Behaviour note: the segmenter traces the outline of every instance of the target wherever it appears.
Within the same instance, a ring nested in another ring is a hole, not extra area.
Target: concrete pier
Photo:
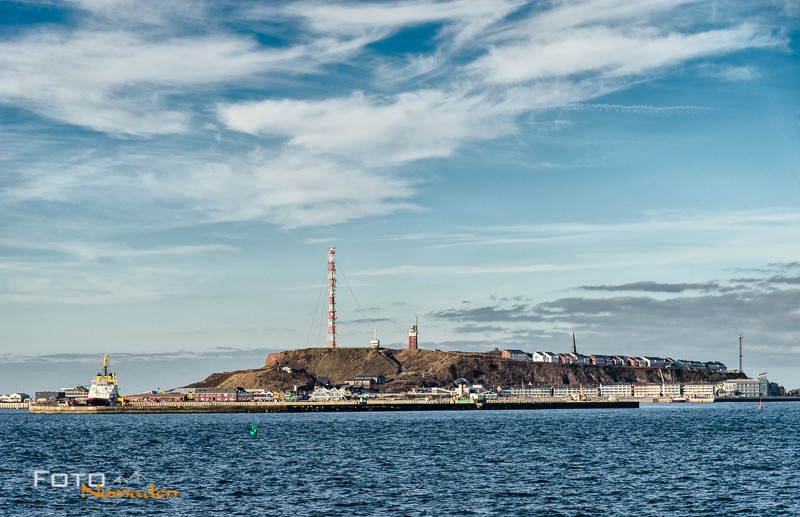
[[[365,402],[361,401],[321,402],[173,402],[151,403],[131,403],[124,406],[79,406],[30,404],[29,412],[35,414],[135,414],[160,413],[274,413],[396,411],[452,411],[475,410],[565,409],[638,408],[639,402],[620,402],[598,401],[583,402],[571,401],[499,401],[464,403],[455,403],[447,401],[393,400],[370,400]]]

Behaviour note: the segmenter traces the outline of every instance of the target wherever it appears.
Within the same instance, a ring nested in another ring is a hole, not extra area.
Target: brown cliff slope
[[[235,387],[275,389],[312,388],[317,377],[328,377],[334,385],[344,384],[347,378],[359,375],[384,375],[387,382],[382,391],[393,391],[422,386],[440,386],[451,387],[454,379],[461,377],[473,383],[481,383],[488,386],[540,383],[551,385],[570,384],[661,383],[661,375],[656,368],[631,368],[539,363],[503,359],[496,353],[443,352],[428,350],[399,350],[383,349],[379,351],[366,348],[314,348],[287,351],[273,358],[271,363],[258,369],[213,374],[203,380],[188,387]],[[715,382],[745,375],[729,372],[721,373],[698,370],[662,370],[667,382]]]

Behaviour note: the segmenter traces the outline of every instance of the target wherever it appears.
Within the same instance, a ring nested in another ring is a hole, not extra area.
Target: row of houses
[[[577,353],[529,352],[507,349],[502,351],[501,357],[512,360],[566,364],[579,364],[605,366],[616,366],[638,368],[666,368],[704,370],[718,371],[722,372],[727,371],[726,365],[717,361],[704,362],[683,359],[679,360],[650,356],[637,357],[604,355],[597,354],[593,355],[585,355]]]
[[[658,398],[679,398],[683,397],[697,399],[714,397],[717,389],[716,384],[705,383],[691,384],[666,383],[662,384],[653,383],[645,384],[613,383],[611,384],[589,385],[561,385],[549,386],[544,384],[502,388],[497,391],[497,396],[504,398],[559,398],[580,400],[581,399]]]
[[[502,387],[496,390],[497,396],[507,398],[556,398],[579,399],[610,398],[661,398],[710,399],[717,397],[751,397],[782,396],[786,393],[778,384],[769,382],[764,376],[757,379],[731,379],[717,383],[691,383],[687,384],[673,383],[653,383],[641,384],[619,383],[592,385],[560,385],[530,384],[526,386]]]

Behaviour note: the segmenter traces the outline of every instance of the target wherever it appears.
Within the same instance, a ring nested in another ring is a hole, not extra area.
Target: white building
[[[600,384],[600,395],[603,397],[632,397],[632,384]]]
[[[30,395],[23,393],[13,393],[9,395],[0,395],[0,402],[9,403],[30,402]]]
[[[662,385],[662,390],[663,396],[671,398],[677,398],[681,396],[681,385],[677,383],[666,383]]]
[[[632,394],[634,397],[653,398],[658,398],[662,396],[662,384],[650,383],[648,384],[634,384],[632,387]]]
[[[561,362],[560,358],[557,354],[550,352],[543,352],[543,355],[545,359],[545,362],[555,363],[559,363]]]
[[[713,398],[715,394],[715,385],[707,383],[696,383],[692,384],[684,384],[682,387],[682,395],[688,399],[704,399]]]
[[[330,389],[322,387],[318,387],[309,397],[309,400],[314,401],[339,401],[346,400],[345,392],[336,388],[332,388]]]
[[[538,385],[533,386],[513,387],[511,388],[500,390],[500,396],[504,397],[519,398],[550,398],[552,395],[552,390],[550,386]]]
[[[558,385],[553,387],[553,398],[569,398],[570,396],[569,390],[570,386],[566,385]]]
[[[760,394],[760,384],[758,379],[730,379],[723,382],[722,390],[726,396],[747,397],[757,398]]]

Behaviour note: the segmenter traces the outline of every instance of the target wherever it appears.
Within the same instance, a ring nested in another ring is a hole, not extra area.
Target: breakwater
[[[372,412],[395,411],[449,411],[494,410],[579,409],[627,408],[639,408],[639,402],[591,401],[555,401],[551,402],[522,400],[518,401],[501,401],[458,403],[445,401],[390,400],[375,401],[295,402],[183,402],[133,403],[122,406],[78,406],[30,404],[29,413],[40,414],[134,414],[159,413],[297,413],[320,412]]]

